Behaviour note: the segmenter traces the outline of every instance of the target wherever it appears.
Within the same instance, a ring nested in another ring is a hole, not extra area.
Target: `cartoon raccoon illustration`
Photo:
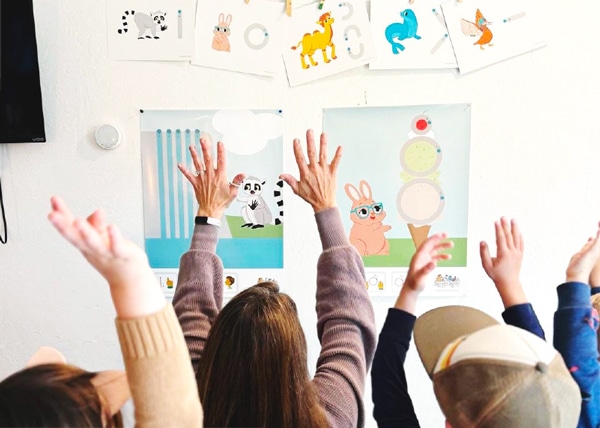
[[[117,30],[120,35],[128,32],[128,17],[133,16],[136,25],[138,29],[138,39],[150,38],[159,39],[157,35],[157,30],[164,31],[167,29],[167,25],[165,25],[165,21],[167,12],[159,10],[148,14],[140,12],[130,11],[129,10],[124,12],[122,19],[122,28]],[[148,29],[151,35],[147,34]]]

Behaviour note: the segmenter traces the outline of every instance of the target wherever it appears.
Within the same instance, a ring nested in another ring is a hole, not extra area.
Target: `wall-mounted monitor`
[[[46,141],[43,112],[34,17],[32,0],[0,0],[0,143],[37,143]]]

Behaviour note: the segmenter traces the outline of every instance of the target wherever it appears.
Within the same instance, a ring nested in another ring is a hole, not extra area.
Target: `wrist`
[[[196,216],[195,219],[195,224],[198,225],[205,225],[207,224],[219,227],[220,229],[221,225],[221,222],[219,218],[215,218],[210,216]]]
[[[224,213],[224,209],[218,208],[214,208],[206,207],[208,208],[199,207],[197,211],[196,216],[207,217],[209,217],[217,219],[221,219]]]
[[[398,297],[394,306],[397,309],[401,309],[408,313],[415,314],[416,310],[416,305],[420,292],[412,289],[404,285],[400,292]]]

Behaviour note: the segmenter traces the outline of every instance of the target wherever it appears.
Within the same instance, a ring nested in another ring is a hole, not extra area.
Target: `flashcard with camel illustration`
[[[364,1],[325,2],[321,10],[315,3],[294,10],[292,17],[288,19],[287,31],[283,48],[283,56],[289,83],[292,87],[345,71],[368,63],[376,55],[370,31],[366,5]]]
[[[188,61],[192,58],[194,38],[194,23],[196,2],[192,0],[109,0],[107,4],[107,41],[109,58],[115,60],[154,60],[177,61]]]
[[[178,267],[180,257],[189,247],[193,231],[197,205],[192,186],[178,169],[177,164],[182,163],[190,170],[195,170],[189,150],[189,145],[195,145],[201,155],[199,140],[202,136],[212,141],[214,158],[216,162],[216,142],[223,141],[227,155],[227,168],[232,178],[238,173],[245,173],[246,177],[239,188],[237,199],[229,206],[221,220],[217,250],[225,268],[241,270],[248,269],[275,270],[283,268],[283,182],[278,178],[283,164],[282,134],[283,130],[283,113],[277,110],[146,110],[140,115],[143,186],[145,247],[152,269],[172,269]]]
[[[543,6],[540,0],[532,0],[525,2],[514,0],[507,0],[500,2],[489,0],[463,0],[459,2],[446,2],[441,5],[460,73],[464,74],[542,47],[546,45],[546,41],[543,27],[542,14]]]
[[[362,256],[367,268],[382,268],[407,267],[417,247],[433,233],[446,232],[454,243],[451,260],[440,262],[440,267],[466,267],[468,203],[470,128],[470,104],[449,104],[399,107],[367,107],[323,109],[323,129],[331,142],[344,142],[344,158],[339,168],[337,200],[349,239]]]
[[[253,1],[248,3],[243,0],[221,0],[217,1],[199,1],[197,7],[195,31],[195,46],[194,53],[191,63],[195,65],[272,77],[281,69],[281,44],[283,40],[282,24],[286,18],[284,4],[271,1]]]
[[[431,69],[458,68],[442,12],[438,0],[417,0],[413,1],[379,0],[371,1],[370,12],[370,18],[371,30],[376,50],[376,58],[369,63],[369,69]]]

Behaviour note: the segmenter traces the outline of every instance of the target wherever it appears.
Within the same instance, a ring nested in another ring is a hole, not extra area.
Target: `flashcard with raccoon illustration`
[[[188,61],[192,58],[193,46],[193,35],[195,4],[195,0],[108,0],[107,5],[108,54],[110,59],[121,60],[161,60]]]

